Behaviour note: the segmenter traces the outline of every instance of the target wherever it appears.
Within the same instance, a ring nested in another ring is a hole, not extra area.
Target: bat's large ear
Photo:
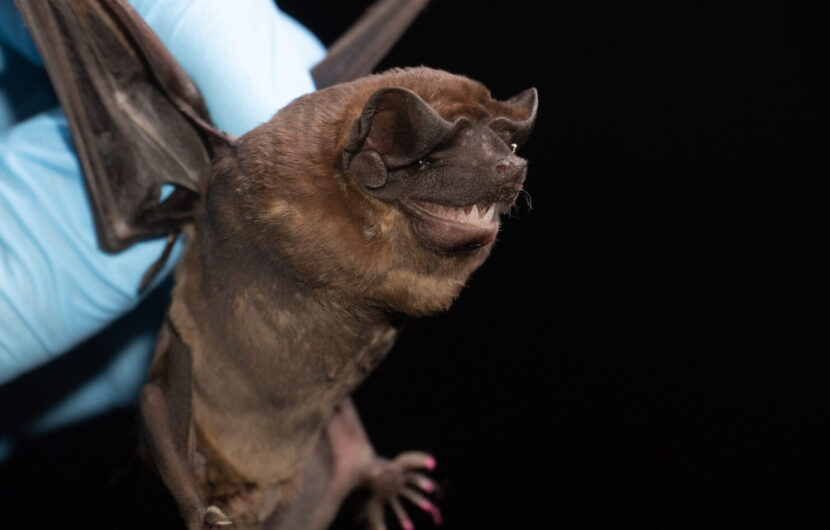
[[[212,125],[205,105],[196,87],[154,33],[124,0],[16,0],[16,4],[37,46],[67,119],[91,198],[100,246],[107,251],[116,252],[147,236],[176,233],[181,225],[191,219],[201,173],[208,166],[213,143],[227,141],[225,136]],[[160,201],[163,184],[174,184],[175,190],[166,200]]]
[[[375,189],[385,183],[387,169],[396,169],[414,163],[426,155],[451,132],[453,124],[444,119],[416,93],[402,87],[391,87],[378,90],[370,97],[357,121],[344,151],[344,164],[364,186]]]
[[[521,145],[528,139],[535,123],[538,107],[538,95],[536,88],[529,88],[502,103],[507,106],[511,114],[519,118],[510,118],[503,116],[492,119],[488,124],[490,128],[499,134],[509,138],[509,142]]]

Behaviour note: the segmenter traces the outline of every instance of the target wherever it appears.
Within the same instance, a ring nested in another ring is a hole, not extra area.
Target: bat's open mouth
[[[495,202],[475,204],[464,206],[448,206],[424,201],[408,200],[401,203],[412,218],[414,231],[431,244],[442,250],[465,250],[479,248],[492,242],[497,235],[499,224],[500,204]]]

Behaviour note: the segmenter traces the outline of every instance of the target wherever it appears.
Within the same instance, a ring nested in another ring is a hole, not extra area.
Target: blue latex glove
[[[0,239],[0,386],[61,355],[100,332],[139,304],[137,289],[141,276],[159,256],[165,244],[163,239],[146,241],[116,255],[99,251],[89,204],[63,113],[58,109],[46,110],[14,124],[19,108],[32,106],[31,97],[39,95],[30,77],[45,79],[40,71],[24,79],[16,78],[14,67],[20,56],[40,66],[39,56],[23,26],[11,0],[0,0],[0,51]],[[269,119],[282,105],[314,88],[308,70],[324,56],[325,50],[311,33],[276,8],[271,0],[131,0],[131,4],[156,32],[200,89],[215,123],[230,134],[240,134]],[[112,355],[97,373],[33,424],[38,429],[54,426],[134,399],[145,374],[147,360],[153,346],[158,318],[151,319],[153,325],[138,329],[129,340],[118,340],[121,352]],[[179,247],[156,285],[167,276],[181,251]],[[14,82],[27,84],[24,90],[15,90]],[[0,411],[12,405],[0,402]],[[43,105],[51,101],[47,90]]]

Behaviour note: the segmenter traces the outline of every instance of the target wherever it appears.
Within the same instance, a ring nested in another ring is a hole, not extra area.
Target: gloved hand
[[[164,239],[142,242],[119,254],[108,254],[99,250],[86,191],[62,111],[52,108],[15,124],[16,112],[32,103],[22,101],[39,93],[29,80],[15,77],[15,53],[38,65],[42,64],[11,0],[0,0],[0,51],[0,130],[0,184],[0,385],[58,357],[108,326],[140,303],[137,289],[142,275],[163,251]],[[129,0],[159,36],[201,90],[215,124],[231,134],[240,134],[267,120],[291,99],[314,89],[309,69],[324,57],[325,50],[309,31],[277,9],[271,0],[232,2],[225,0]],[[145,366],[154,342],[158,318],[152,318],[153,325],[137,331],[131,340],[117,340],[123,352],[113,352],[96,375],[36,422],[38,428],[55,425],[134,399],[145,374]],[[168,275],[181,250],[177,248],[164,273],[156,279],[156,286]],[[14,83],[30,83],[22,89]],[[12,405],[0,402],[0,409]]]

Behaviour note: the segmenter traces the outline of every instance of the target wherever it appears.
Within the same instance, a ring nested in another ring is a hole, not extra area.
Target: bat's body
[[[198,97],[179,88],[182,79],[163,87],[202,142],[192,154],[195,168],[207,152],[212,160],[191,188],[195,200],[176,199],[160,224],[155,216],[149,229],[179,225],[188,235],[188,246],[177,271],[172,304],[161,333],[149,381],[142,393],[141,407],[149,444],[160,472],[191,530],[233,524],[233,528],[314,529],[327,527],[345,495],[362,484],[374,490],[368,513],[371,524],[382,526],[384,501],[399,509],[398,496],[405,496],[438,517],[436,509],[411,487],[429,491],[432,483],[415,470],[433,465],[429,456],[411,452],[389,461],[375,456],[348,396],[389,350],[406,318],[447,310],[470,275],[488,256],[499,227],[498,217],[515,201],[525,177],[526,163],[513,152],[529,135],[536,113],[536,93],[532,88],[505,102],[494,101],[484,86],[466,78],[424,68],[393,71],[330,87],[296,100],[267,123],[234,140],[213,129]],[[132,35],[147,33],[117,1],[105,1],[117,21],[104,27],[127,23]],[[163,56],[148,59],[151,69],[178,72],[174,60]],[[72,17],[87,18],[89,9],[81,2]]]
[[[404,315],[420,315],[448,308],[470,274],[488,255],[498,218],[483,222],[490,204],[503,210],[514,199],[524,177],[524,164],[490,127],[477,128],[474,121],[493,112],[470,94],[490,97],[481,85],[460,77],[428,69],[413,69],[370,77],[305,96],[219,154],[204,190],[205,206],[178,272],[174,300],[142,406],[151,433],[166,421],[187,444],[160,446],[164,436],[153,435],[161,461],[177,459],[194,467],[194,479],[169,473],[164,477],[183,500],[197,490],[233,520],[264,521],[273,511],[277,522],[291,515],[307,521],[281,525],[293,528],[319,528],[328,523],[337,505],[354,487],[371,481],[385,469],[402,475],[410,469],[376,459],[351,406],[343,401],[392,347]],[[438,221],[442,226],[413,230],[413,223],[425,222],[390,202],[419,196],[417,204],[436,202],[482,205],[475,219]],[[390,159],[385,183],[375,182],[374,169],[361,160],[378,150]],[[529,117],[535,102],[529,93],[526,107],[515,105],[515,117]],[[466,146],[467,136],[490,135],[481,147]],[[450,175],[430,175],[441,170],[421,167],[425,155]],[[298,495],[310,509],[290,510]],[[200,521],[206,504],[188,517]],[[522,126],[512,122],[510,134],[521,134]],[[394,137],[398,145],[373,145]],[[373,121],[361,131],[360,119]],[[419,93],[436,99],[430,102],[417,97]],[[489,157],[491,175],[483,174]],[[505,163],[504,176],[496,167]]]

